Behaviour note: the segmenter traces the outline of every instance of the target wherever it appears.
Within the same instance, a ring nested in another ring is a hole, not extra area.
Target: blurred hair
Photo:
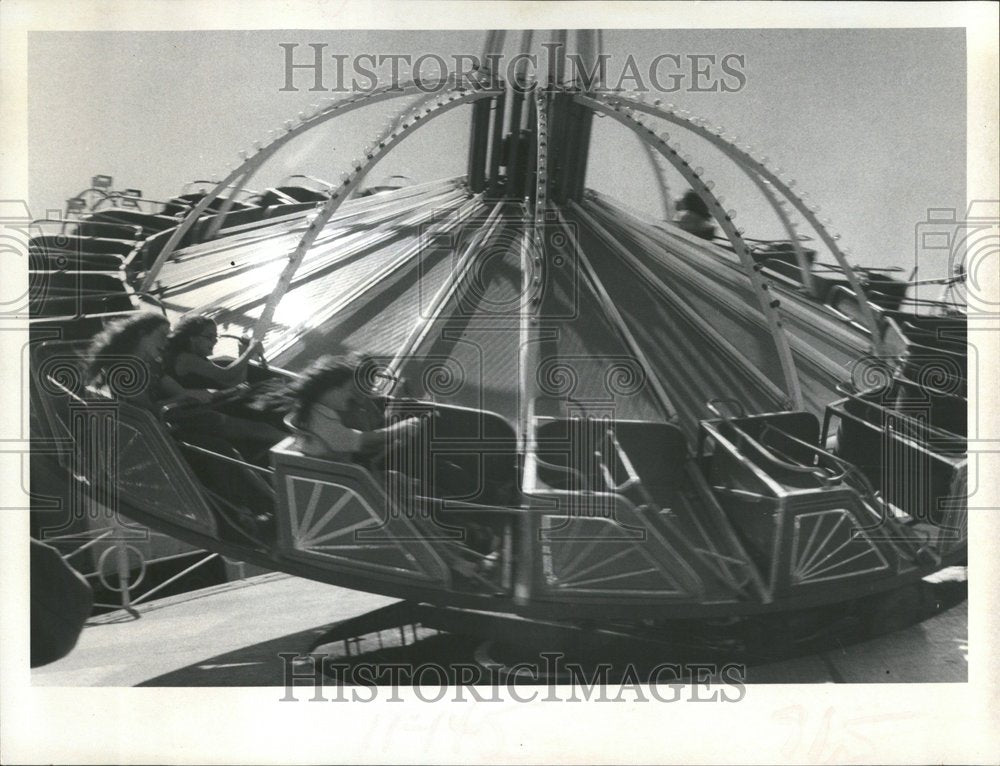
[[[86,376],[88,383],[98,382],[106,368],[118,358],[136,354],[139,344],[144,337],[164,326],[169,327],[169,322],[163,315],[150,312],[142,312],[109,324],[95,336],[86,354]]]
[[[317,359],[302,372],[300,377],[281,390],[264,395],[257,403],[263,408],[290,412],[295,422],[301,422],[308,418],[312,408],[326,392],[352,382],[357,383],[362,360],[354,358],[325,355]]]
[[[168,337],[163,359],[165,369],[172,370],[177,356],[182,353],[191,351],[191,339],[203,334],[207,329],[216,327],[215,321],[206,315],[195,314],[187,315],[180,320]]]

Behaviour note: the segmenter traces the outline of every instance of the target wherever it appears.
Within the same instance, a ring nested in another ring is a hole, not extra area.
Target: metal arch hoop
[[[539,336],[538,322],[544,283],[543,271],[544,267],[542,234],[545,209],[547,205],[548,171],[548,116],[546,102],[541,92],[534,88],[531,95],[535,104],[535,202],[532,210],[526,197],[523,211],[524,231],[521,244],[520,261],[523,300],[519,320],[519,348],[518,353],[520,373],[519,386],[523,396],[518,412],[518,443],[523,455],[530,454],[534,446],[534,437],[530,426],[534,412],[534,396],[528,393],[533,380],[529,371],[538,352],[536,346]]]
[[[436,107],[426,109],[423,116],[416,117],[413,123],[404,123],[400,131],[382,140],[365,162],[359,166],[333,195],[315,214],[288,260],[276,286],[269,297],[253,330],[253,337],[257,340],[262,340],[273,318],[274,312],[291,285],[291,281],[313,243],[325,225],[350,194],[366,176],[368,172],[405,138],[423,124],[459,106],[486,98],[498,96],[504,92],[504,83],[496,79],[492,86],[473,91],[457,90],[450,91],[446,101],[440,102]]]
[[[814,279],[804,251],[796,236],[795,229],[790,218],[775,195],[768,180],[743,163],[745,153],[740,150],[736,146],[717,135],[702,129],[697,123],[697,119],[689,121],[682,118],[668,120],[673,124],[692,130],[697,135],[707,139],[745,173],[758,188],[777,215],[793,246],[797,262],[806,287],[812,292],[814,285]],[[665,181],[660,173],[661,189]],[[653,151],[649,145],[645,144],[648,151]],[[669,200],[665,198],[665,204],[669,206]]]
[[[427,92],[426,88],[434,88],[454,83],[456,74],[436,81],[419,81],[415,80],[383,86],[370,92],[338,100],[309,117],[300,116],[300,124],[287,127],[287,131],[259,149],[233,170],[192,208],[181,223],[173,232],[156,259],[147,272],[140,287],[143,292],[150,292],[162,268],[189,230],[219,196],[228,189],[234,189],[234,194],[225,201],[210,230],[214,233],[231,207],[232,198],[269,159],[287,143],[329,120],[360,108],[386,100]]]
[[[644,141],[641,137],[637,137],[641,144],[646,154],[654,174],[658,180],[658,190],[659,188],[665,218],[669,220],[673,211],[672,203],[670,198],[669,187],[665,174],[664,169],[657,160],[657,152],[648,142]]]
[[[544,211],[547,206],[548,182],[548,114],[544,94],[536,89],[535,93],[536,105],[536,185],[535,202],[533,218],[534,236],[537,243],[540,239],[539,232],[543,223]],[[536,260],[541,261],[539,248]],[[541,262],[535,264],[541,267]]]
[[[795,246],[797,258],[804,258],[787,215],[765,184],[760,183],[760,178],[772,186],[795,207],[819,235],[843,270],[855,294],[865,324],[871,335],[873,350],[880,356],[884,351],[884,344],[879,333],[877,321],[857,276],[833,237],[801,198],[773,172],[762,163],[731,142],[690,120],[658,107],[628,97],[616,95],[612,98],[631,109],[657,117],[691,131],[713,144],[731,159],[755,181],[776,212]],[[596,100],[603,97],[598,94],[588,94],[588,97]]]
[[[603,112],[633,131],[646,143],[653,146],[685,179],[690,186],[706,203],[739,257],[755,291],[762,311],[766,319],[777,350],[786,386],[786,391],[794,407],[800,409],[804,406],[801,389],[793,356],[775,306],[777,299],[769,295],[767,287],[754,265],[746,243],[717,199],[701,179],[668,142],[655,136],[651,130],[617,108],[585,95],[577,95],[576,101],[595,111]]]

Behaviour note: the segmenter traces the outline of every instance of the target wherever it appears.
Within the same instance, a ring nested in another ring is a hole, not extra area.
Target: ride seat
[[[169,216],[147,213],[138,210],[123,208],[107,208],[81,217],[81,224],[92,223],[99,224],[104,223],[116,225],[132,225],[141,227],[145,236],[171,228],[178,224],[178,219]]]
[[[816,449],[819,443],[819,421],[809,412],[783,412],[751,416],[720,421],[716,425],[720,434],[733,443],[739,454],[730,458],[749,461],[773,480],[789,488],[800,489],[820,488],[831,478],[840,478],[842,470],[832,473],[816,463]],[[725,461],[723,455],[716,455],[713,460]]]
[[[628,491],[631,487],[640,485],[660,507],[671,507],[673,495],[683,483],[686,462],[689,456],[686,438],[679,428],[672,424],[637,421],[613,421],[557,418],[541,422],[535,430],[537,476],[552,488],[568,490],[610,492]]]
[[[107,273],[54,271],[38,277],[39,283],[38,289],[31,292],[29,305],[32,318],[39,316],[73,316],[126,312],[136,309],[130,290],[120,276]]]
[[[128,255],[134,246],[134,240],[91,236],[84,236],[65,234],[41,234],[30,238],[29,243],[29,252],[63,251],[96,254],[115,254],[123,257]]]
[[[941,514],[940,499],[952,496],[954,484],[966,461],[966,446],[964,436],[949,433],[871,400],[881,393],[852,394],[827,406],[828,417],[834,416],[840,421],[837,436],[837,454],[857,467],[874,487],[881,491],[883,497],[916,518],[939,518]],[[904,466],[908,470],[888,472],[884,470],[887,465]]]
[[[126,257],[117,253],[97,253],[77,248],[70,247],[60,248],[50,245],[44,246],[29,245],[29,269],[37,271],[75,271],[112,272],[120,270],[125,264]]]
[[[415,455],[410,459],[423,471],[423,493],[433,498],[483,506],[508,507],[515,501],[518,483],[519,460],[517,454],[517,438],[513,428],[501,415],[486,410],[434,403],[391,401],[386,408],[389,417],[427,416],[427,425],[420,449],[427,449],[426,455]]]

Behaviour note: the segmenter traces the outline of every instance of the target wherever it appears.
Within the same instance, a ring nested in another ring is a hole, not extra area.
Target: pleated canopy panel
[[[697,316],[712,323],[715,336],[742,355],[759,370],[777,369],[765,317],[755,305],[752,285],[730,251],[668,224],[642,218],[622,203],[592,190],[580,206],[605,230],[633,253],[644,269],[655,274],[691,307]],[[804,294],[802,287],[771,283],[770,287],[782,304],[782,321],[794,361],[805,408],[821,416],[827,404],[838,396],[837,386],[850,379],[859,361],[874,351],[871,334],[860,324],[835,315],[830,309]],[[771,381],[781,384],[772,374]]]
[[[270,362],[279,367],[298,371],[322,354],[364,350],[373,354],[387,353],[396,337],[418,316],[420,293],[442,278],[447,269],[440,249],[432,252],[423,246],[427,241],[463,230],[463,223],[477,214],[483,204],[453,181],[385,193],[352,201],[328,222],[313,243],[262,339]],[[228,333],[250,336],[288,260],[288,255],[309,226],[305,213],[294,218],[245,235],[233,235],[178,250],[160,271],[160,300],[170,312],[210,314]],[[363,329],[366,311],[382,318],[380,326]]]

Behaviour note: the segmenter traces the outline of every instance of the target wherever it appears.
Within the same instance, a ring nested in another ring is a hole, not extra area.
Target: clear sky
[[[746,85],[737,92],[677,92],[661,98],[724,126],[787,170],[833,220],[858,263],[903,266],[908,272],[914,261],[914,227],[931,207],[965,207],[965,43],[962,29],[757,30],[614,30],[603,35],[611,73],[619,72],[630,53],[644,70],[659,53],[743,55]],[[113,175],[117,187],[140,187],[148,197],[169,198],[187,181],[216,176],[239,161],[237,153],[324,95],[306,91],[309,78],[300,75],[301,92],[285,92],[285,55],[278,43],[327,43],[329,53],[480,54],[485,37],[483,32],[299,31],[31,33],[29,44],[29,133],[30,204],[36,217],[85,187],[96,172]],[[332,179],[382,125],[391,108],[376,107],[312,132],[285,152],[253,183],[264,187],[295,171]],[[651,172],[638,143],[612,120],[597,120],[587,184],[652,213],[659,209]],[[468,109],[461,109],[419,131],[378,167],[375,177],[402,172],[420,181],[464,173]],[[682,136],[681,143],[716,182],[751,237],[779,235],[775,222],[738,174],[726,169],[719,155]],[[944,264],[921,263],[921,276],[942,276]],[[520,34],[508,35],[508,56]]]

